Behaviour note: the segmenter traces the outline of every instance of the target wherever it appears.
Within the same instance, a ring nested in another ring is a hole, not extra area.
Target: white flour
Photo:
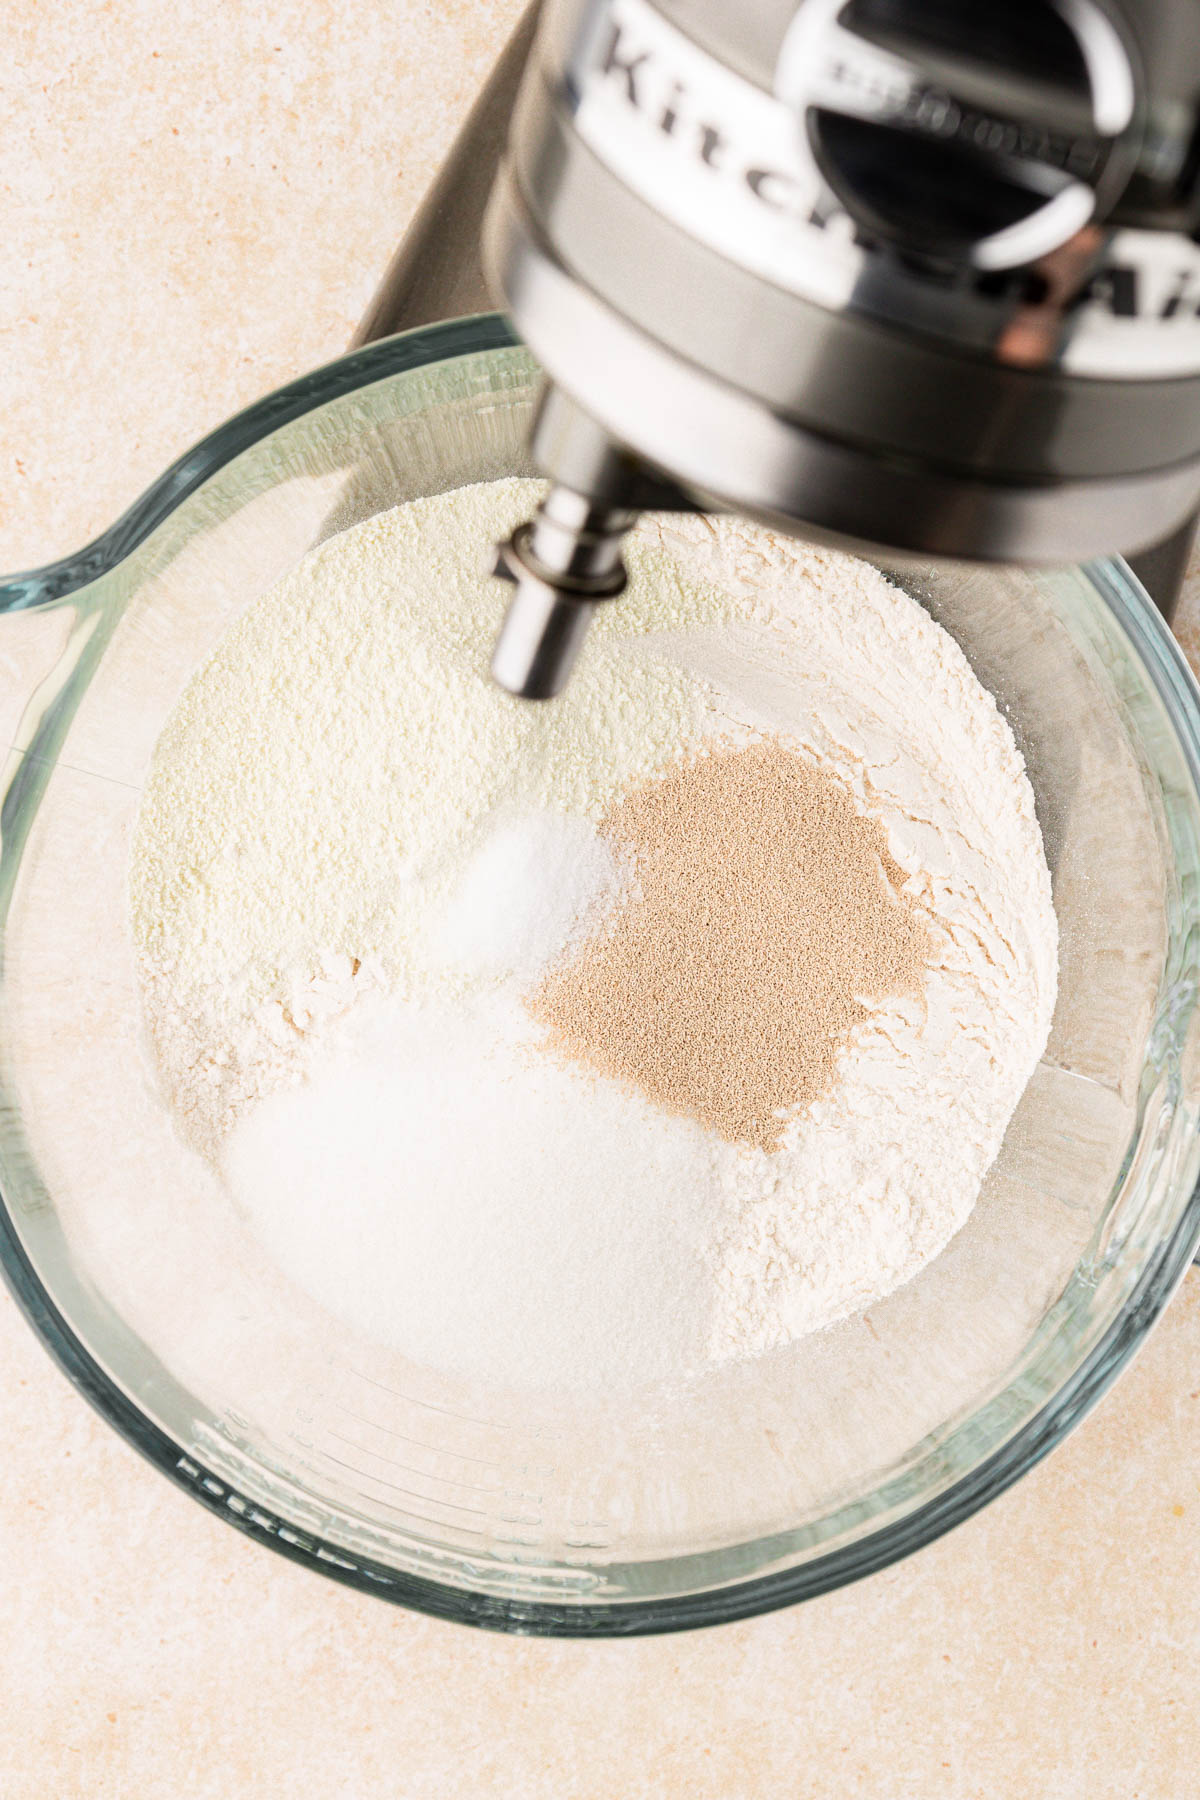
[[[527,513],[537,487],[514,479],[404,506],[330,541],[248,612],[189,686],[157,749],[134,844],[130,897],[151,1038],[165,1093],[189,1141],[225,1168],[236,1198],[285,1271],[332,1310],[423,1362],[465,1370],[502,1385],[652,1381],[776,1346],[865,1306],[914,1275],[963,1224],[1048,1032],[1056,985],[1056,926],[1032,798],[1012,736],[950,637],[868,566],[732,520],[647,520],[632,543],[630,592],[602,613],[567,696],[548,707],[516,703],[490,685],[485,662],[501,597],[478,575],[482,550]],[[731,1145],[625,1091],[543,1057],[518,996],[631,882],[593,826],[617,793],[706,738],[775,732],[836,773],[882,826],[935,946],[923,996],[879,1009],[843,1057],[835,1091],[789,1128],[778,1153]]]

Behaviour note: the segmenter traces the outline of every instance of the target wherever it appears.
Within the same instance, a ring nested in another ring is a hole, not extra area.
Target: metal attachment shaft
[[[533,520],[520,526],[499,550],[496,574],[514,583],[514,591],[495,645],[490,671],[499,685],[519,698],[546,699],[556,696],[566,685],[596,605],[620,595],[628,579],[621,555],[621,540],[637,516],[631,511],[600,505],[569,488],[554,485],[542,501]]]

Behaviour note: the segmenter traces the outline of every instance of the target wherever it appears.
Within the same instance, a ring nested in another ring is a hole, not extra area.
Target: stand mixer
[[[480,224],[489,282],[549,378],[532,433],[532,458],[552,484],[536,515],[502,548],[498,569],[514,586],[492,673],[513,694],[548,698],[563,687],[594,609],[624,587],[621,540],[641,508],[732,508],[794,532],[917,555],[1043,565],[1154,546],[1142,569],[1167,608],[1185,562],[1200,490],[1200,120],[1200,14],[1184,0],[1022,0],[986,10],[944,0],[768,0],[734,9],[709,0],[551,0],[526,15],[378,295],[357,341],[484,304],[473,255]],[[490,182],[517,83],[506,152]]]

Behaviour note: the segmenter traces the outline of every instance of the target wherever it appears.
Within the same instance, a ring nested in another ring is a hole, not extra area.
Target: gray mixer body
[[[545,696],[561,687],[592,609],[621,591],[620,537],[643,506],[727,506],[804,534],[917,555],[1050,563],[1139,548],[1174,532],[1200,501],[1200,5],[1185,0],[801,0],[546,0],[528,53],[482,235],[489,281],[548,375],[532,451],[553,485],[542,511],[503,549],[501,569],[516,585],[493,669],[513,692]]]

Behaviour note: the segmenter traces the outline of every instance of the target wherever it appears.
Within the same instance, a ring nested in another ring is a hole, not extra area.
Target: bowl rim
[[[412,1575],[352,1553],[240,1493],[152,1420],[102,1368],[63,1315],[31,1262],[4,1194],[0,1190],[0,1273],[28,1321],[69,1381],[111,1427],[182,1490],[251,1539],[344,1584],[440,1619],[522,1635],[587,1638],[657,1634],[730,1622],[798,1603],[882,1570],[955,1528],[1030,1470],[1088,1414],[1144,1340],[1184,1275],[1200,1241],[1200,1190],[1197,1183],[1171,1232],[1145,1266],[1116,1318],[1060,1388],[983,1462],[912,1512],[793,1568],[670,1598],[576,1604],[508,1599]],[[274,391],[226,421],[172,464],[109,529],[76,552],[35,569],[0,579],[0,613],[31,610],[59,600],[114,570],[185,500],[226,464],[281,427],[336,398],[399,373],[482,352],[515,348],[520,343],[502,314],[483,314],[415,329],[349,353]],[[1145,591],[1122,559],[1108,558],[1086,565],[1086,572],[1130,635],[1171,720],[1194,785],[1200,793],[1200,691],[1178,645]]]
[[[0,613],[35,609],[66,596],[108,574],[124,561],[172,512],[224,466],[276,430],[331,401],[388,376],[462,356],[521,345],[503,314],[487,313],[416,328],[346,354],[270,392],[232,416],[194,444],[161,473],[110,527],[76,551],[30,569],[0,576]]]

